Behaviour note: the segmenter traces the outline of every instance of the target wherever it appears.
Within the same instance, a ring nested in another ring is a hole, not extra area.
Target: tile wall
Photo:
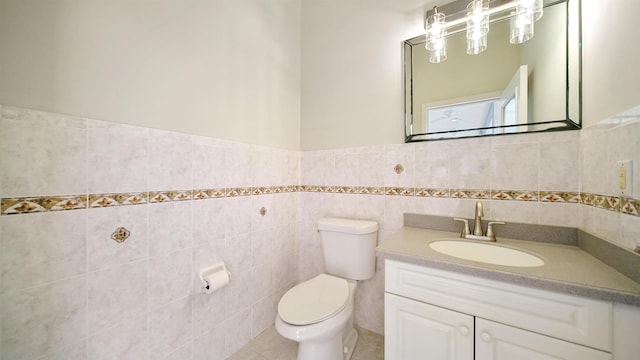
[[[3,204],[0,219],[0,359],[223,359],[273,323],[280,294],[298,282],[297,245],[299,222],[299,194],[295,192],[299,177],[300,153],[12,107],[0,107],[0,195]],[[224,260],[232,274],[232,284],[211,295],[201,294],[196,270]],[[266,215],[259,215],[264,206]]]
[[[402,226],[403,212],[472,217],[476,200],[483,200],[486,219],[580,227],[633,250],[639,243],[638,196],[628,199],[618,197],[605,169],[622,156],[640,161],[639,111],[631,111],[579,132],[536,134],[301,152],[289,151],[3,106],[0,126],[2,215],[0,219],[1,359],[28,357],[37,359],[64,358],[160,358],[211,359],[228,356],[273,322],[277,301],[287,288],[324,270],[316,221],[323,216],[342,216],[377,220],[380,225],[380,242]],[[383,263],[379,262],[375,278],[361,282],[356,299],[356,322],[362,327],[383,334]],[[200,295],[194,275],[198,268],[224,259],[233,273],[233,284],[212,296]]]
[[[629,249],[636,249],[640,253],[640,105],[585,128],[581,132],[581,191],[588,194],[593,194],[591,198],[585,199],[585,203],[592,206],[583,206],[582,228],[603,238],[609,240]],[[618,195],[617,163],[620,160],[633,160],[633,195],[628,197]]]

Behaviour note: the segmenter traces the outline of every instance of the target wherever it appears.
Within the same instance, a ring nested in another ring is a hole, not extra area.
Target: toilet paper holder
[[[202,285],[201,288],[202,292],[209,293],[211,289],[211,284],[205,279],[212,274],[222,271],[226,273],[230,280],[231,276],[231,272],[226,268],[225,262],[219,262],[209,267],[205,268],[199,270],[199,277]]]

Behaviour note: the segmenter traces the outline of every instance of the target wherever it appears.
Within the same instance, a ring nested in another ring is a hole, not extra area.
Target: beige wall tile
[[[193,171],[193,189],[209,189],[224,188],[226,185],[226,174],[227,170],[226,157],[228,142],[215,139],[207,139],[207,141],[201,141],[199,137],[192,137],[193,147],[192,167]]]
[[[87,192],[87,171],[86,164],[87,136],[85,120],[80,118],[32,110],[3,106],[1,110],[0,125],[0,170],[0,181],[1,187],[0,197],[20,197],[29,196],[82,194]]]
[[[225,344],[225,337],[226,329],[224,324],[217,324],[210,332],[194,332],[195,337],[193,347],[193,360],[210,360],[225,359],[225,354],[224,348]]]
[[[251,320],[252,324],[251,331],[251,338],[254,338],[273,325],[277,314],[277,305],[280,299],[278,296],[277,300],[272,294],[256,301],[251,308]]]
[[[149,129],[138,127],[95,120],[87,120],[87,166],[88,192],[101,194],[110,193],[137,192],[147,191],[149,182]]]
[[[132,319],[144,315],[148,310],[148,260],[144,260],[113,266],[106,269],[94,272],[88,274],[88,287],[87,291],[88,307],[88,324],[89,334],[97,334],[128,319]]]
[[[564,204],[566,203],[550,203],[543,202],[539,203],[540,215],[540,224],[560,226],[580,228],[582,226],[581,215],[581,205],[574,203]]]
[[[149,336],[150,358],[155,359],[163,359],[167,358],[169,354],[174,354],[177,350],[179,355],[171,358],[180,358],[186,354],[190,354],[186,358],[190,358],[193,334],[192,329],[192,312],[191,297],[187,296],[176,300],[159,308],[154,310],[149,313]]]
[[[535,142],[526,143],[492,144],[491,149],[491,189],[518,190],[539,190],[539,172],[540,156],[539,143]],[[469,149],[474,153],[473,149]]]
[[[193,146],[190,135],[154,129],[149,129],[149,183],[148,191],[155,191],[180,190],[186,190],[193,189]]]
[[[225,357],[228,357],[240,349],[248,343],[251,338],[251,312],[248,308],[247,310],[236,314],[228,319],[225,324],[226,328],[225,339]]]
[[[178,201],[180,202],[159,203],[149,204],[149,256],[165,255],[176,250],[189,248],[193,246],[193,227],[192,223],[193,219],[192,211],[193,201]]]
[[[449,171],[450,155],[451,147],[451,142],[443,141],[437,141],[433,142],[426,142],[414,144],[415,148],[415,183],[416,187],[431,188],[450,188],[451,186]]]
[[[21,289],[45,284],[86,273],[86,220],[87,212],[83,210],[5,216],[0,217],[0,261],[2,292],[4,294]]]
[[[580,181],[579,150],[579,138],[580,132],[574,131],[567,131],[569,132],[558,133],[551,136],[540,136],[540,190],[565,191],[575,191],[579,190]]]
[[[539,224],[539,214],[540,202],[512,201],[492,201],[489,216],[485,216],[485,218],[508,222],[516,222],[534,224]]]
[[[133,360],[144,359],[148,357],[149,351],[148,347],[149,341],[149,334],[146,314],[133,319],[128,319],[89,338],[87,342],[87,349],[88,359],[95,360],[108,360],[112,359],[129,360]]]
[[[456,140],[456,144],[451,146],[449,154],[449,168],[448,172],[450,188],[479,189],[489,189],[491,184],[491,144],[489,138],[480,138],[476,139],[468,139]]]
[[[158,307],[180,298],[191,295],[193,287],[193,254],[192,248],[187,248],[164,255],[151,257],[149,259],[149,308],[153,310]]]
[[[22,359],[35,358],[82,341],[87,335],[86,292],[86,276],[74,277],[45,285],[3,295],[1,299],[0,320],[3,328],[2,332],[1,351],[2,359]]]

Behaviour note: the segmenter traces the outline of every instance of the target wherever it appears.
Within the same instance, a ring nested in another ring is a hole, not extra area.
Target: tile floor
[[[278,334],[274,327],[272,326],[257,337],[251,342],[231,357],[229,360],[296,360],[297,348],[297,343],[284,338]],[[352,360],[382,360],[384,357],[384,342],[382,336],[367,330],[357,328],[359,339]]]

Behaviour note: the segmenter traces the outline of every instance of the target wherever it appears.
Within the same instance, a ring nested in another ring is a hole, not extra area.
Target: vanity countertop
[[[622,274],[577,246],[508,239],[498,237],[496,244],[515,248],[534,253],[544,260],[545,265],[538,267],[515,267],[489,264],[457,258],[434,251],[429,247],[429,243],[436,240],[460,238],[458,233],[405,226],[377,247],[376,254],[381,257],[456,272],[538,288],[592,298],[640,306],[640,284]]]

